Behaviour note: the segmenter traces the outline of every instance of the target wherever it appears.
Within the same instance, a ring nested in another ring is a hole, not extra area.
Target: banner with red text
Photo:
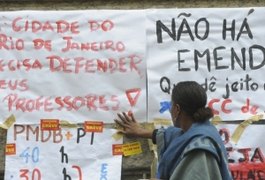
[[[91,10],[87,11],[34,11],[0,12],[0,75],[0,116],[3,120],[13,113],[19,123],[33,124],[43,118],[59,119],[74,122],[82,122],[86,120],[96,120],[111,123],[118,112],[132,110],[140,121],[145,119],[146,103],[141,103],[146,101],[146,77],[145,46],[146,42],[144,14],[142,10],[129,11],[123,10]]]
[[[148,10],[147,17],[147,63],[148,85],[148,119],[151,121],[155,119],[170,119],[170,96],[173,86],[181,81],[188,80],[193,80],[199,82],[206,89],[208,96],[208,105],[214,110],[214,114],[220,116],[224,120],[244,120],[255,114],[263,113],[265,109],[264,101],[265,85],[264,75],[265,63],[265,43],[264,18],[265,8],[212,8],[204,9],[197,8],[195,9],[156,9]]]
[[[219,124],[217,127],[226,147],[228,155],[229,166],[234,180],[253,179],[265,179],[265,141],[263,140],[265,135],[264,130],[264,124],[257,124],[249,126],[244,126],[233,124]]]

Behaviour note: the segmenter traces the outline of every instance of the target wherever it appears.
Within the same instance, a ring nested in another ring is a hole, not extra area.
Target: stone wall
[[[185,1],[171,0],[149,0],[108,0],[87,0],[89,1],[81,0],[15,0],[0,0],[0,9],[3,11],[30,10],[74,10],[97,9],[137,9],[160,8],[191,8],[214,7],[254,7],[265,6],[265,0],[230,0],[189,0]],[[135,180],[139,178],[149,178],[151,173],[150,168],[153,159],[153,155],[149,147],[148,141],[141,139],[139,140],[142,144],[143,152],[142,154],[123,158],[122,173],[122,180]],[[0,149],[0,180],[3,179],[4,171],[4,150],[6,134],[6,130],[0,129],[0,140],[1,144]],[[132,141],[125,138],[125,142]]]
[[[6,11],[31,9],[32,10],[58,10],[81,9],[134,9],[157,8],[189,8],[210,7],[242,7],[265,6],[265,0],[163,0],[165,1],[159,0],[99,0],[0,0],[1,10]]]

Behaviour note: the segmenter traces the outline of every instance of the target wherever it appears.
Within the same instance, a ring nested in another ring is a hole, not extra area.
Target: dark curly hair
[[[213,113],[211,109],[208,107],[206,107],[207,100],[207,96],[206,92],[201,85],[194,81],[182,81],[184,82],[180,82],[173,88],[172,95],[172,103],[177,104],[179,104],[181,110],[185,111],[192,118],[194,122],[203,122],[213,117]]]

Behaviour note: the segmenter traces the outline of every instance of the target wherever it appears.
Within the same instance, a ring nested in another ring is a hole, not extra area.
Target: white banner
[[[146,87],[145,36],[145,30],[144,11],[106,10],[92,10],[88,11],[32,11],[10,12],[0,12],[0,22],[0,70],[1,74],[0,83],[0,114],[2,121],[13,113],[19,123],[38,123],[39,119],[44,118],[60,119],[75,122],[82,122],[88,119],[106,122],[112,122],[117,112],[132,110],[139,119],[145,121],[146,109],[146,95]]]
[[[240,120],[245,119],[255,114],[263,113],[265,109],[264,102],[265,83],[264,78],[265,52],[265,42],[264,21],[263,15],[265,12],[265,8],[218,8],[198,9],[160,9],[148,10],[147,17],[147,38],[148,44],[147,59],[148,89],[148,119],[165,118],[170,119],[169,113],[170,103],[170,96],[173,86],[180,81],[187,80],[195,80],[204,86],[207,91],[208,97],[208,104],[214,111],[215,115],[220,115],[223,120]]]
[[[67,179],[68,180],[96,179],[121,180],[121,155],[113,155],[113,145],[118,144],[122,144],[122,139],[117,141],[112,138],[112,135],[117,131],[112,129],[104,129],[104,133],[97,133],[85,132],[84,128],[63,128],[57,131],[41,131],[39,126],[31,125],[16,125],[8,130],[7,150],[5,169],[5,180],[14,179],[49,180]]]
[[[232,173],[233,179],[237,180],[248,179],[265,179],[265,143],[263,139],[265,135],[264,130],[264,125],[260,124],[256,125],[245,126],[233,124],[221,124],[217,126],[217,127],[224,142],[228,153],[228,157],[230,169]]]
[[[112,123],[118,111],[132,111],[140,122],[151,121],[155,119],[170,119],[170,95],[175,84],[184,80],[196,80],[206,89],[208,96],[208,106],[212,108],[216,117],[220,116],[223,121],[244,120],[256,115],[264,113],[265,107],[263,103],[265,87],[264,75],[265,53],[264,8],[211,8],[209,9],[161,9],[139,10],[100,10],[78,11],[25,11],[0,13],[0,101],[0,117],[5,126],[12,124],[5,120],[13,114],[16,119],[16,125],[8,130],[5,179],[34,178],[41,179],[75,179],[82,178],[101,179],[105,177],[111,180],[120,179],[121,157],[112,155],[114,143],[119,145],[121,141],[114,141],[112,136],[115,131],[105,128],[103,132],[89,133],[77,128],[67,129],[63,127],[55,131],[39,130],[40,120],[48,120],[46,126],[52,127],[64,123],[82,124],[86,121],[97,122],[87,127],[97,130],[105,123]],[[254,173],[253,177],[264,177],[258,168],[252,168],[254,161],[263,161],[264,145],[260,141],[263,136],[262,126],[250,125],[241,136],[237,131],[237,143],[231,145],[233,152],[229,156],[234,165],[238,162],[239,166],[233,166],[234,177],[243,179],[237,168],[241,168],[244,157],[248,163],[247,152],[252,164],[246,168],[248,172]],[[235,132],[236,127],[229,124],[226,131]],[[250,136],[243,135],[255,134],[255,140]]]

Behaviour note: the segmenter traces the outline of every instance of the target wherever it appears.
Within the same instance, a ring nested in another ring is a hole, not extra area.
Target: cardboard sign
[[[60,127],[59,120],[55,119],[56,120],[52,119],[41,119],[40,123],[41,129],[42,130],[59,130]]]
[[[84,128],[86,132],[93,132],[102,133],[103,131],[103,122],[87,121],[85,121],[84,124]]]

